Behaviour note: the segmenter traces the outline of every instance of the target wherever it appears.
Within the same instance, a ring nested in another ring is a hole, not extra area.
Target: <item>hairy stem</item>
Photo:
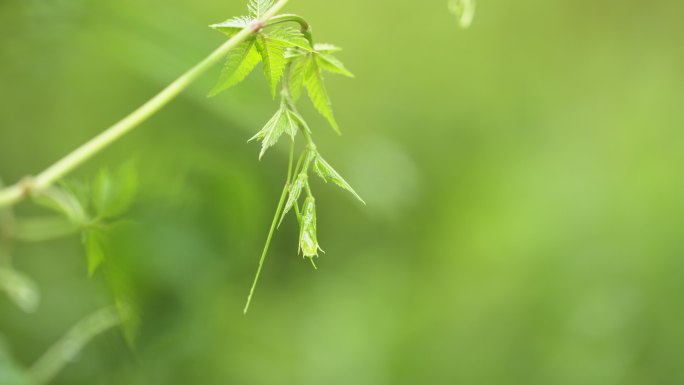
[[[288,173],[285,185],[281,194],[271,226],[265,243],[254,280],[250,290],[246,304],[243,311],[244,315],[248,312],[251,301],[262,270],[265,259],[269,249],[272,238],[277,228],[278,222],[282,212],[292,179],[294,150],[294,141],[292,141],[290,148],[288,166]]]
[[[96,137],[75,150],[33,178],[25,178],[24,181],[0,191],[0,207],[14,205],[34,193],[38,193],[52,185],[110,145],[138,126],[161,109],[176,97],[191,84],[216,64],[231,50],[259,30],[259,26],[267,24],[286,4],[290,0],[280,0],[265,13],[259,22],[245,28],[217,49],[206,58],[182,75],[154,97],[120,121],[106,130]]]

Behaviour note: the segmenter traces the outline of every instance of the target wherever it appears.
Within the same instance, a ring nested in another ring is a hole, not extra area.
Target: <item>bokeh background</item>
[[[338,138],[309,106],[305,108],[321,150],[367,201],[366,208],[332,185],[314,184],[319,206],[319,238],[325,251],[315,272],[297,253],[297,227],[291,218],[278,233],[249,315],[241,311],[284,177],[286,147],[257,160],[258,145],[245,142],[275,111],[263,77],[255,74],[238,87],[210,100],[205,96],[218,75],[218,67],[143,126],[77,171],[75,178],[90,178],[102,165],[117,165],[135,156],[140,167],[141,193],[130,215],[137,229],[116,242],[116,257],[139,304],[142,323],[134,351],[115,329],[95,338],[52,384],[279,384],[314,385],[451,384],[684,384],[684,22],[684,1],[480,0],[474,26],[462,32],[443,1],[292,0],[288,8],[312,21],[316,39],[345,47],[340,57],[357,76],[354,80],[328,76],[328,86],[344,135]],[[225,40],[205,26],[244,13],[244,0],[0,0],[0,176],[9,183],[40,170],[131,111]],[[90,281],[78,236],[55,241],[14,245],[14,265],[37,282],[43,298],[35,314],[23,313],[4,296],[0,299],[1,369],[28,367],[79,319],[112,301],[100,275]],[[43,211],[22,203],[18,215],[33,215]]]

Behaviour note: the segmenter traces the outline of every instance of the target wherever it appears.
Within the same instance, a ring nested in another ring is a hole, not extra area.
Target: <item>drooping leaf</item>
[[[293,140],[298,130],[298,125],[295,114],[283,105],[258,133],[248,141],[259,140],[262,142],[262,148],[259,157],[261,160],[267,149],[276,144],[279,139],[284,133],[290,135]]]
[[[297,59],[292,62],[290,71],[289,88],[290,94],[294,102],[296,102],[300,99],[302,90],[304,86],[308,67],[308,54],[305,58]]]
[[[301,213],[300,234],[299,247],[304,257],[312,258],[318,256],[318,251],[321,250],[317,240],[316,212],[315,201],[313,197],[309,196],[305,201]]]
[[[137,173],[133,163],[126,163],[113,172],[106,168],[101,169],[94,181],[92,188],[92,203],[95,214],[98,218],[107,219],[115,218],[119,216],[129,209],[136,195],[138,186]]]
[[[348,191],[361,202],[365,205],[365,201],[361,198],[344,178],[326,161],[319,155],[316,158],[314,165],[314,170],[326,183],[329,179],[340,187]]]
[[[218,82],[210,92],[208,96],[214,96],[221,92],[242,82],[253,70],[260,61],[261,57],[255,47],[255,38],[250,38],[241,43],[233,49],[228,52],[225,63],[222,69]]]
[[[273,5],[273,0],[250,0],[248,4],[248,8],[251,16],[258,18],[262,17]]]
[[[321,69],[317,60],[312,56],[308,61],[308,65],[305,76],[305,85],[309,96],[314,106],[328,121],[334,130],[338,133],[340,133],[339,127],[335,119],[332,108],[332,104],[326,90]]]
[[[282,215],[279,222],[278,227],[285,217],[294,206],[301,194],[303,190],[308,182],[308,177],[306,173],[300,173],[292,184],[289,188],[288,198]]]
[[[86,251],[88,271],[89,276],[92,277],[97,269],[105,260],[105,250],[108,246],[109,241],[105,232],[101,229],[91,228],[93,229],[88,229],[83,232],[83,243]]]
[[[272,95],[275,99],[278,84],[282,76],[286,64],[286,60],[284,56],[286,46],[282,42],[269,39],[267,35],[259,34],[256,39],[256,47],[261,57],[264,74],[269,84]]]
[[[40,301],[40,293],[35,282],[25,275],[11,268],[0,268],[0,291],[4,291],[15,304],[23,311],[27,313],[34,313],[38,306]]]

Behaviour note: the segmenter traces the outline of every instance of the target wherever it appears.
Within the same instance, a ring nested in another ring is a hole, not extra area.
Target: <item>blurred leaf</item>
[[[108,245],[108,239],[107,235],[103,230],[96,228],[89,228],[83,232],[83,241],[86,252],[89,277],[92,277],[97,269],[105,260],[105,250]]]
[[[92,203],[97,217],[105,219],[111,219],[119,216],[129,209],[136,195],[138,186],[137,173],[134,165],[131,161],[121,166],[113,172],[106,168],[101,169],[94,181],[92,189]]]
[[[348,191],[354,195],[359,201],[365,204],[365,202],[356,192],[346,180],[326,161],[319,155],[315,159],[314,168],[315,172],[325,181],[329,179],[342,188]]]
[[[27,242],[41,242],[60,238],[78,233],[81,228],[68,219],[61,216],[55,216],[52,217],[21,218],[15,222],[13,235],[14,239]]]
[[[461,28],[465,29],[469,28],[472,24],[474,17],[476,6],[476,0],[449,0],[449,8],[450,12],[454,14],[458,18],[459,24]]]
[[[63,214],[73,222],[80,225],[85,225],[88,221],[87,208],[83,203],[88,201],[85,197],[87,194],[87,186],[80,183],[73,182],[71,183],[62,183],[60,187],[53,186],[33,197],[35,202],[38,204]]]
[[[0,268],[0,290],[5,291],[12,301],[23,311],[29,313],[34,313],[40,303],[40,293],[35,282],[25,275],[11,268]]]

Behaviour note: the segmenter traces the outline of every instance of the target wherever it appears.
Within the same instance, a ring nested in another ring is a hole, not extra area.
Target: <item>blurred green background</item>
[[[117,256],[140,306],[142,325],[134,353],[116,330],[97,337],[52,383],[57,384],[294,384],[298,385],[467,384],[684,384],[684,129],[684,1],[480,0],[473,28],[462,32],[443,1],[292,0],[287,9],[311,20],[317,40],[346,48],[339,56],[356,75],[355,81],[328,75],[328,86],[344,135],[338,138],[311,108],[305,108],[321,151],[369,203],[365,208],[331,185],[314,184],[319,206],[319,239],[325,251],[315,272],[297,253],[297,226],[290,218],[278,233],[249,315],[241,312],[285,174],[286,147],[257,160],[258,145],[245,143],[276,110],[262,76],[252,75],[245,83],[213,99],[204,97],[218,75],[218,67],[139,129],[78,170],[76,177],[89,178],[103,165],[115,165],[135,156],[140,166],[142,192],[129,217],[138,223],[137,230],[116,241]],[[245,1],[103,0],[0,0],[0,174],[7,183],[42,169],[135,108],[225,40],[205,26],[244,13]],[[4,296],[0,300],[0,334],[16,365],[26,368],[83,316],[112,302],[100,275],[89,281],[79,238],[72,237],[57,241],[15,245],[14,265],[38,282],[43,298],[37,313],[25,315]],[[28,203],[16,208],[20,216],[43,212]]]

